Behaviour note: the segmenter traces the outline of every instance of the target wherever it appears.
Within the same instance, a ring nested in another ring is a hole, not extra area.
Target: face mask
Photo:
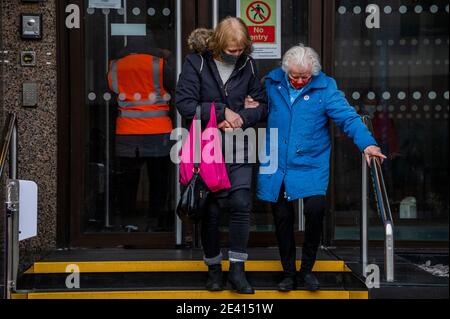
[[[228,64],[236,64],[238,60],[240,57],[240,55],[231,55],[224,52],[220,52],[222,53],[220,54],[223,61]]]
[[[307,79],[292,79],[289,75],[289,80],[292,86],[297,90],[302,88],[308,84],[311,79],[311,77],[310,77]]]

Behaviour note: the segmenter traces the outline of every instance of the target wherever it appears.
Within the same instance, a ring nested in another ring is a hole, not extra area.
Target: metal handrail
[[[3,177],[3,174],[9,149],[10,149],[10,144],[14,134],[14,131],[16,126],[17,118],[16,120],[16,115],[12,113],[9,113],[7,121],[8,125],[6,126],[2,135],[3,139],[2,140],[2,147],[0,155],[0,178]]]
[[[385,266],[386,282],[394,282],[394,225],[388,197],[383,175],[380,159],[376,158],[370,158],[370,170],[373,188],[374,193],[377,205],[377,210],[382,221],[384,230],[385,242],[384,248],[385,258]],[[366,275],[368,248],[368,236],[367,209],[368,205],[367,198],[367,171],[368,169],[364,155],[362,155],[362,205],[361,228],[361,255],[362,271],[365,277]],[[369,116],[363,116],[362,119],[364,123],[372,134],[374,133],[371,120]]]
[[[18,210],[19,212],[18,201],[19,191],[17,177],[17,152],[18,148],[17,137],[17,119],[15,114],[10,113],[7,120],[7,125],[3,134],[2,147],[0,157],[0,180],[2,180],[7,158],[9,152],[9,178],[7,185],[4,220],[4,276],[3,280],[4,286],[4,298],[11,299],[11,294],[15,289],[15,285],[17,278],[19,255],[18,243],[19,231]]]

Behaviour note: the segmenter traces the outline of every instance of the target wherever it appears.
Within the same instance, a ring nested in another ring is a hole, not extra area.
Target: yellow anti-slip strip
[[[183,290],[181,291],[117,291],[95,292],[55,292],[49,293],[45,292],[39,293],[17,294],[12,296],[15,299],[368,299],[368,291],[330,291],[320,290],[315,292],[303,291],[302,290],[286,292],[286,293],[273,290],[258,290],[252,295],[239,294],[231,291],[214,292],[202,291]]]
[[[203,261],[113,261],[91,262],[38,262],[25,272],[28,274],[64,273],[73,271],[75,264],[81,273],[128,272],[186,272],[207,271],[207,267]],[[247,271],[282,271],[282,267],[280,261],[247,261],[245,267]],[[323,272],[350,272],[350,269],[341,261],[317,261],[312,271]],[[225,271],[229,269],[229,261],[223,261],[222,264]],[[297,260],[297,270],[300,266],[301,262]]]

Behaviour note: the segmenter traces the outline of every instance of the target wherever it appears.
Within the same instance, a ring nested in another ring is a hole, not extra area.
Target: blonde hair
[[[223,50],[227,48],[231,43],[239,44],[244,46],[244,54],[250,54],[253,50],[252,43],[248,29],[245,23],[241,18],[233,17],[227,17],[220,22],[215,29],[214,33],[208,42],[208,46],[214,57],[218,57]]]
[[[291,63],[297,64],[295,65],[300,66],[311,68],[312,75],[317,76],[320,72],[322,68],[320,62],[319,56],[313,48],[307,47],[300,43],[300,44],[289,49],[284,55],[282,61],[282,69],[288,73]]]

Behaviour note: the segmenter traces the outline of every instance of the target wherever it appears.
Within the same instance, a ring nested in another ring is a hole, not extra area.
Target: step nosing
[[[305,290],[295,290],[288,292],[280,292],[276,290],[255,290],[255,294],[251,295],[244,295],[228,290],[217,292],[211,292],[204,290],[185,290],[146,290],[114,291],[110,290],[106,291],[89,291],[67,292],[40,292],[34,291],[15,294],[12,298],[21,299],[175,299],[179,300],[194,299],[368,299],[368,291],[364,290],[355,290],[351,291],[345,290],[321,290],[313,292]]]
[[[69,261],[59,262],[37,262],[24,273],[26,274],[55,273],[65,273],[73,271],[72,267],[80,271],[79,272],[163,272],[183,271],[186,272],[207,271],[207,267],[202,260],[196,260],[192,261],[106,261],[96,262],[92,261],[86,262]],[[255,260],[246,262],[246,270],[251,271],[281,271],[282,267],[279,260]],[[347,267],[343,261],[335,260],[318,260],[313,271],[351,272],[351,270]],[[225,261],[222,263],[224,270],[228,270],[229,262]],[[301,262],[297,261],[295,266],[300,267]]]

